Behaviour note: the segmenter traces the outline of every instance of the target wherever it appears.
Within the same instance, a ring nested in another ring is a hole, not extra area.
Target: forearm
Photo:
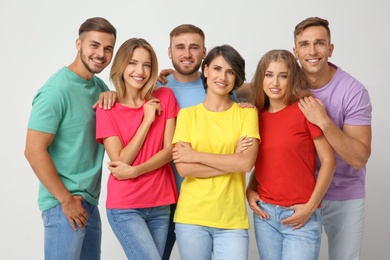
[[[142,175],[148,172],[152,171],[161,167],[168,163],[172,160],[172,147],[167,147],[163,149],[162,149],[148,160],[143,163],[134,167],[138,168],[137,169],[138,176]]]
[[[247,187],[247,191],[256,191],[257,193],[257,189],[258,183],[256,179],[256,172],[257,171],[253,170],[250,176]]]
[[[151,124],[147,123],[143,121],[139,127],[136,133],[130,142],[124,147],[119,151],[118,157],[110,158],[112,160],[118,160],[126,163],[130,165],[132,165],[140,150],[145,140],[151,125]]]
[[[317,209],[323,198],[328,189],[334,174],[335,166],[333,161],[328,161],[330,162],[322,162],[321,168],[319,170],[317,179],[315,187],[309,200],[306,205],[309,205],[311,212],[313,212]]]
[[[363,167],[367,162],[370,156],[371,152],[370,145],[365,145],[364,143],[371,143],[371,131],[367,131],[367,137],[364,136],[365,142],[361,142],[361,141],[351,136],[347,133],[338,127],[329,119],[320,126],[326,138],[332,147],[342,160],[356,169]],[[366,126],[368,127],[363,128],[370,128],[370,126]]]
[[[26,154],[26,158],[27,158],[34,172],[40,181],[48,190],[61,204],[66,203],[71,199],[72,199],[72,195],[63,183],[58,174],[54,164],[51,158],[47,152],[33,152],[33,154]]]
[[[178,172],[181,177],[185,177],[187,176],[189,177],[206,178],[219,176],[228,173],[225,171],[221,171],[221,170],[197,163],[176,163],[176,168]]]

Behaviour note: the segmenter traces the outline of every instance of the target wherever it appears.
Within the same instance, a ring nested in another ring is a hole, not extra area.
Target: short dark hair
[[[201,76],[204,88],[207,89],[208,87],[207,83],[207,79],[204,75],[204,69],[206,65],[209,66],[212,61],[221,55],[232,68],[236,75],[233,91],[239,87],[244,83],[245,79],[245,61],[239,53],[239,52],[229,45],[225,44],[226,45],[217,46],[210,50],[207,55],[202,64],[202,72]]]
[[[85,32],[94,31],[109,33],[114,35],[114,36],[116,40],[116,30],[114,26],[104,18],[100,17],[94,17],[88,19],[83,23],[81,25],[79,29],[79,36]]]
[[[182,34],[191,33],[199,34],[203,40],[204,43],[205,39],[205,35],[203,31],[198,27],[194,25],[190,24],[181,24],[173,29],[170,33],[170,45],[173,37],[176,37]]]
[[[331,42],[331,34],[329,26],[329,22],[325,19],[317,17],[310,17],[300,22],[300,23],[295,26],[294,35],[294,43],[295,41],[297,36],[304,30],[309,27],[316,26],[321,26],[325,28],[328,34],[329,38],[329,42]]]

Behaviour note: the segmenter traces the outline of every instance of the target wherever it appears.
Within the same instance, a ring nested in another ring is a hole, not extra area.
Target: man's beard
[[[198,63],[194,65],[195,66],[191,69],[187,70],[182,69],[179,64],[173,61],[172,62],[173,66],[175,70],[176,71],[181,74],[186,76],[194,74],[196,72],[198,72],[201,65],[201,62]]]
[[[91,68],[88,63],[88,58],[84,56],[83,52],[84,51],[80,50],[80,56],[81,60],[85,67],[89,72],[93,74],[97,74],[101,72],[105,67],[105,65],[103,68],[97,67],[99,68]]]

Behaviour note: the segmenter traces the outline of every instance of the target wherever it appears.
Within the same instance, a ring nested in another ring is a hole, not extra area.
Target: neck
[[[87,70],[85,66],[78,56],[76,58],[67,68],[73,72],[80,77],[86,80],[90,80],[94,75],[94,74]]]
[[[174,79],[179,82],[185,83],[188,82],[192,82],[196,80],[200,77],[200,73],[201,72],[197,71],[195,73],[188,75],[180,74],[179,72],[175,71],[173,74]]]
[[[215,112],[222,112],[228,110],[232,106],[234,102],[230,99],[229,95],[225,96],[216,96],[208,94],[207,95],[205,100],[203,103],[204,107],[208,110]]]
[[[306,72],[304,73],[306,77],[307,81],[309,85],[309,88],[314,89],[318,89],[323,87],[329,83],[333,77],[336,71],[336,69],[328,64],[324,69],[324,70],[319,72],[315,74],[311,74]]]
[[[276,112],[280,111],[286,107],[288,106],[282,102],[272,102],[270,99],[270,104],[268,108],[268,112],[272,113],[276,113]]]

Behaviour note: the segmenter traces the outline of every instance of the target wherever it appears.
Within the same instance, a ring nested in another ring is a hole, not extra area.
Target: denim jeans
[[[166,241],[168,229],[170,212],[170,205],[157,207],[134,209],[107,209],[108,220],[114,233],[118,239],[124,250],[128,259],[152,260],[161,259],[164,249]]]
[[[88,221],[84,229],[73,230],[68,220],[63,213],[61,204],[42,212],[42,217],[44,228],[44,236],[45,260],[59,260],[88,259],[100,259],[101,247],[101,221],[98,207],[91,204],[84,200],[83,199],[82,204],[89,216]]]
[[[217,260],[247,260],[248,258],[249,237],[247,229],[223,229],[187,224],[176,223],[175,229],[178,247],[181,260],[208,260],[212,259]]]
[[[305,225],[299,229],[293,230],[291,226],[286,226],[280,223],[282,220],[290,216],[294,213],[293,209],[266,203],[259,201],[258,205],[263,211],[268,213],[270,217],[269,219],[262,219],[254,213],[253,215],[256,241],[261,260],[295,260],[311,260],[318,259],[320,249],[322,226],[321,208],[316,210]]]
[[[328,249],[329,259],[351,259],[355,260],[360,259],[360,252],[362,244],[364,226],[365,206],[365,199],[353,199],[355,200],[335,201],[324,200],[322,203],[323,223],[325,232],[328,238]]]

